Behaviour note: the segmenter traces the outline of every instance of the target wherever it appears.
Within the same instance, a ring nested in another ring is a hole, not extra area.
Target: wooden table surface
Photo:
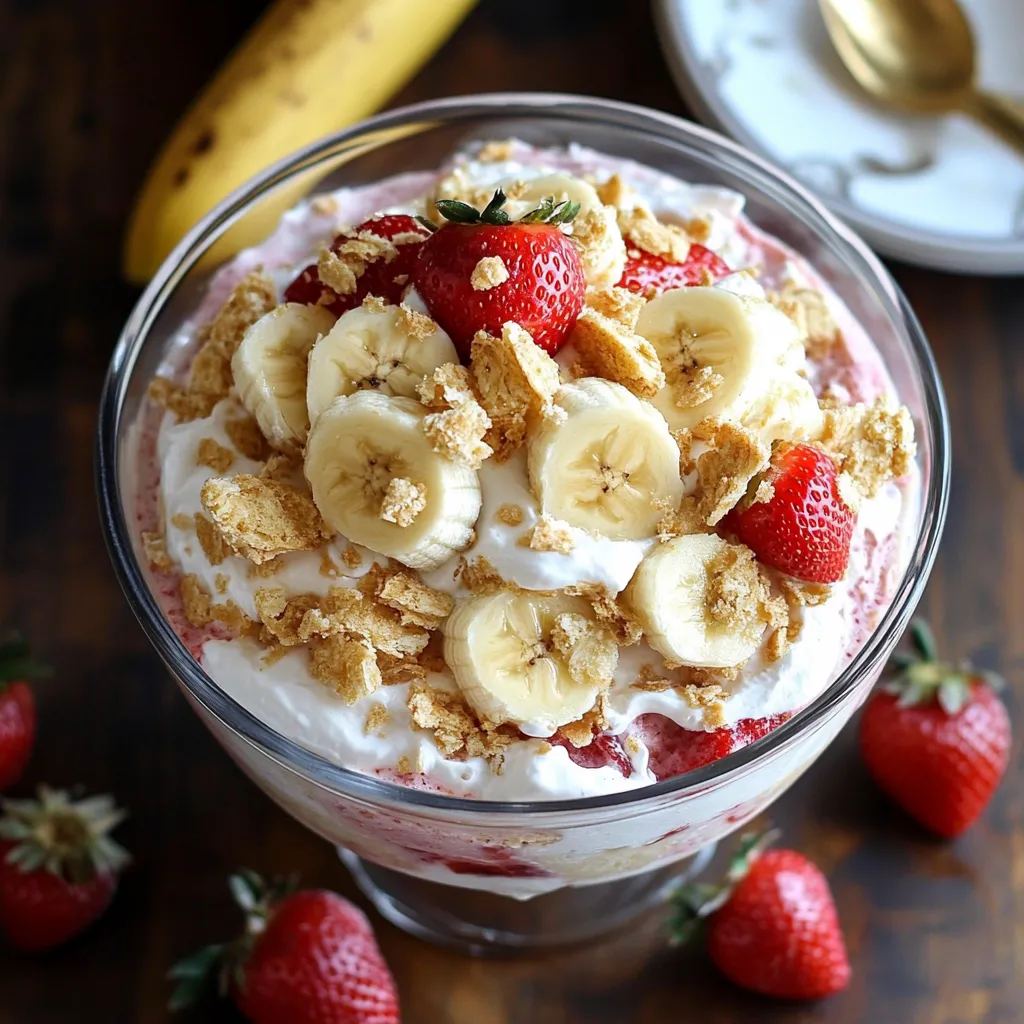
[[[93,498],[92,449],[97,397],[112,345],[137,293],[118,278],[119,252],[125,217],[144,170],[170,126],[263,5],[246,0],[149,0],[0,0],[0,618],[22,626],[57,673],[39,689],[42,742],[22,788],[41,780],[114,792],[132,813],[120,836],[136,859],[110,912],[88,937],[46,957],[28,958],[0,948],[0,1024],[164,1021],[167,967],[184,952],[233,933],[237,921],[223,882],[239,863],[266,871],[300,871],[306,881],[354,892],[331,847],[296,825],[241,776],[175,691],[118,591],[103,545]],[[791,842],[820,863],[834,886],[855,972],[850,990],[822,1005],[802,1007],[766,1003],[721,983],[702,956],[663,951],[656,927],[586,953],[507,962],[475,961],[425,945],[378,921],[380,942],[398,980],[406,1024],[581,1024],[764,1021],[902,1024],[1000,1024],[1024,1020],[1024,788],[1017,745],[1008,779],[982,822],[957,843],[936,843],[904,820],[870,787],[848,730],[774,811]],[[959,277],[893,265],[933,343],[947,388],[954,432],[955,482],[945,538],[925,607],[948,650],[1024,684],[1024,351],[1022,282]],[[662,61],[645,3],[616,0],[486,0],[395,103],[477,91],[545,89],[597,94],[686,114]],[[235,1020],[230,1010],[214,1008],[187,1020]]]

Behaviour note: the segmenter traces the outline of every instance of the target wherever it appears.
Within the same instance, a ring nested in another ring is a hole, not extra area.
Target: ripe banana
[[[741,664],[754,654],[766,627],[756,616],[744,619],[741,625],[717,619],[712,612],[713,594],[717,574],[716,565],[734,546],[713,533],[681,536],[660,545],[645,557],[624,594],[625,601],[639,620],[647,643],[666,658],[677,663],[694,667],[725,668]]]
[[[265,437],[278,449],[295,450],[305,442],[309,427],[306,403],[307,362],[310,351],[319,337],[330,331],[334,323],[334,316],[321,307],[287,303],[276,307],[249,327],[232,359],[232,375],[242,404],[256,419]]]
[[[458,602],[445,624],[444,656],[465,698],[481,718],[496,724],[512,722],[535,735],[550,735],[559,727],[580,718],[592,707],[603,684],[601,680],[570,672],[569,659],[572,653],[552,642],[552,635],[562,615],[581,616],[592,622],[593,610],[583,599],[559,594],[549,595],[502,591],[494,594],[478,595]]]
[[[189,228],[230,192],[265,167],[298,148],[374,112],[418,70],[470,10],[471,0],[277,0],[255,25],[185,115],[152,166],[133,213],[126,240],[124,266],[126,277],[140,284],[148,279]],[[234,250],[258,240],[297,197],[292,190],[268,202],[259,217],[248,218],[231,239]]]
[[[672,428],[691,428],[707,416],[740,420],[780,371],[794,372],[803,362],[803,350],[796,325],[768,301],[713,287],[687,287],[666,292],[646,304],[639,315],[636,331],[654,345],[664,368],[668,384],[652,400]]]
[[[531,487],[544,513],[611,539],[640,539],[651,537],[663,512],[655,504],[660,499],[676,507],[684,494],[679,469],[679,451],[660,412],[619,385],[593,376],[561,387],[554,399],[567,416],[546,418],[528,436],[528,470]]]
[[[377,391],[362,391],[338,398],[321,412],[309,434],[305,455],[305,474],[324,521],[349,540],[421,570],[434,569],[471,542],[472,528],[481,509],[481,491],[477,473],[436,453],[423,432],[424,406],[408,398],[387,396]],[[397,482],[407,491],[413,488],[413,501],[405,507],[410,518],[388,516],[387,502]]]
[[[416,388],[423,378],[443,363],[456,363],[460,360],[448,335],[439,328],[425,337],[417,336],[403,328],[403,312],[398,306],[389,306],[380,311],[360,306],[343,314],[331,330],[317,342],[310,355],[306,399],[310,420],[313,424],[322,411],[338,396],[351,394],[359,390],[377,390],[383,394],[417,398]]]
[[[557,201],[570,201],[579,204],[579,212],[567,229],[581,244],[580,255],[587,284],[591,286],[613,285],[621,277],[626,261],[626,247],[619,229],[615,209],[603,205],[594,187],[585,181],[567,174],[553,173],[530,179],[524,183],[513,176],[497,183],[505,189],[511,189],[516,198],[508,203],[506,208],[515,219],[535,208],[543,198],[552,197]]]

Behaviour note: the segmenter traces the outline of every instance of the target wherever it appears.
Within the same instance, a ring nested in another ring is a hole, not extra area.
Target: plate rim
[[[912,264],[954,273],[1011,276],[1024,275],[1024,241],[991,242],[948,235],[941,235],[902,225],[868,212],[842,199],[830,196],[802,182],[835,213],[855,228],[880,253]],[[652,0],[654,20],[660,46],[673,79],[684,99],[702,119],[718,130],[792,174],[792,170],[777,160],[732,114],[730,108],[722,102],[717,91],[704,87],[701,80],[703,68],[689,41],[681,13],[682,0]]]

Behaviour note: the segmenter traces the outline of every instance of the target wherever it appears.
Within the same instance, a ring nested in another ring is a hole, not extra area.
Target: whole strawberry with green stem
[[[705,929],[708,954],[718,969],[736,985],[773,997],[798,1000],[818,999],[839,992],[849,984],[851,970],[834,902],[827,880],[816,866],[795,850],[767,849],[775,834],[745,835],[722,885],[692,885],[683,887],[674,898],[676,913],[673,923],[673,941],[688,942],[700,929]]]
[[[0,802],[4,817],[0,818],[0,931],[13,946],[33,953],[57,946],[85,930],[106,910],[116,891],[119,874],[131,860],[128,853],[108,835],[126,816],[109,796],[103,795],[73,800],[68,793],[40,786],[37,800],[9,800]]]
[[[558,226],[571,222],[579,211],[579,204],[547,198],[536,208],[514,222],[504,208],[507,198],[500,188],[482,211],[456,200],[438,200],[434,205],[445,221],[420,248],[414,282],[431,315],[448,334],[464,359],[469,359],[472,339],[479,330],[499,337],[506,322],[513,321],[527,331],[538,346],[553,356],[561,347],[583,308],[586,285],[578,247]],[[505,271],[504,279],[487,288],[474,287],[474,271],[483,258],[500,259]]]
[[[26,680],[49,675],[49,670],[31,659],[28,643],[20,636],[12,635],[0,641],[0,793],[14,785],[21,776],[31,756],[36,734],[36,706],[33,694]]]
[[[189,1006],[213,988],[222,996],[231,995],[240,1011],[254,1024],[399,1024],[399,1008],[393,980],[381,955],[368,920],[360,910],[336,894],[325,890],[296,890],[294,879],[267,883],[256,873],[244,869],[229,880],[230,891],[245,914],[244,934],[231,943],[208,946],[177,964],[168,976],[179,983],[169,1003],[173,1011]]]
[[[943,837],[954,838],[973,824],[987,805],[1007,769],[1012,736],[1009,717],[997,692],[1003,681],[996,674],[941,663],[932,630],[920,619],[909,627],[915,652],[894,654],[892,661],[899,672],[877,689],[866,704],[859,726],[859,744],[866,766],[878,785],[923,826]]]

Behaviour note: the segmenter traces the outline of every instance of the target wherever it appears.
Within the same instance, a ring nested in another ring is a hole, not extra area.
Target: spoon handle
[[[974,90],[966,103],[966,112],[1000,136],[1007,144],[1024,154],[1024,112],[1019,105],[1005,97],[980,90]]]

